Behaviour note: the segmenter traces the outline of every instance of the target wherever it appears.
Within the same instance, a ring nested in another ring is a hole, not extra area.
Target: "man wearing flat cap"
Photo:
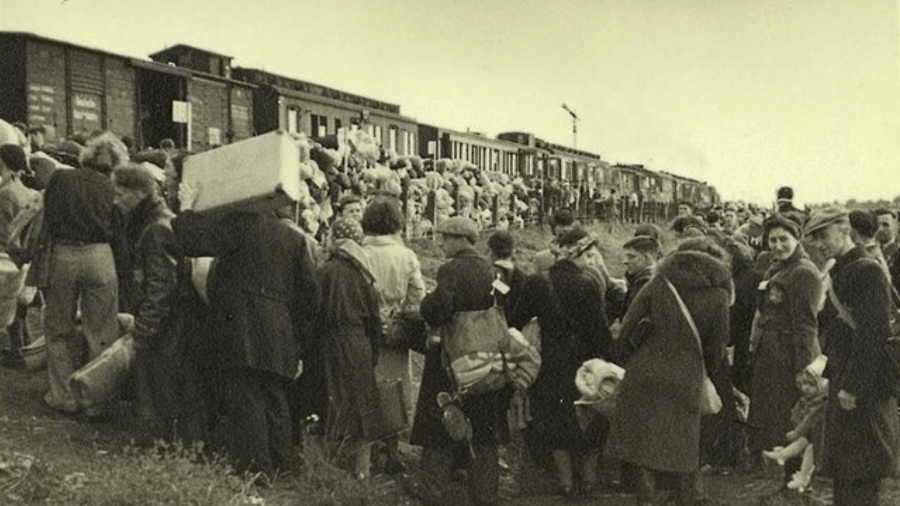
[[[878,493],[881,480],[892,475],[897,465],[898,427],[896,388],[898,381],[896,366],[887,354],[887,340],[890,335],[889,312],[891,307],[888,280],[878,262],[852,241],[849,213],[843,208],[831,207],[815,211],[806,225],[805,234],[824,259],[835,259],[827,285],[827,300],[819,318],[821,337],[828,360],[824,375],[830,382],[828,405],[826,411],[824,454],[825,470],[834,478],[833,501],[834,506],[875,506],[878,502]]]
[[[437,328],[449,323],[457,312],[489,309],[494,303],[492,288],[494,270],[491,262],[473,249],[478,236],[476,222],[464,217],[454,217],[440,223],[437,230],[441,237],[441,245],[448,262],[439,268],[435,290],[424,297],[420,306],[421,316],[430,327]],[[447,496],[452,467],[458,462],[457,456],[466,454],[465,443],[452,441],[442,423],[442,410],[437,401],[438,393],[454,391],[451,379],[442,365],[440,346],[425,346],[425,366],[410,439],[410,444],[423,446],[421,461],[422,477],[420,490],[426,490],[428,495],[424,499],[442,504],[452,504],[457,502]],[[469,461],[468,494],[472,504],[495,504],[498,500],[499,474],[499,444],[507,442],[509,437],[506,417],[511,391],[507,388],[479,395],[466,396],[462,403],[462,410],[469,419],[473,430],[472,445],[475,457]]]

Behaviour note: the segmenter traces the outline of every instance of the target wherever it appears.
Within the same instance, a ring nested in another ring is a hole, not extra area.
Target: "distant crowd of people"
[[[515,231],[499,230],[488,239],[489,258],[478,250],[481,225],[467,216],[448,216],[435,227],[445,259],[429,292],[417,256],[400,238],[407,224],[400,199],[390,194],[364,198],[345,191],[324,231],[309,228],[295,202],[276,208],[241,207],[195,212],[198,194],[215,189],[181,184],[165,150],[159,150],[161,163],[135,163],[121,139],[106,131],[88,139],[74,167],[37,172],[20,145],[0,145],[0,245],[17,267],[29,266],[27,284],[40,288],[22,307],[42,305],[48,364],[47,406],[62,412],[104,417],[113,402],[86,404],[68,378],[120,338],[119,313],[132,314],[135,355],[128,392],[140,431],[149,439],[222,441],[239,472],[253,471],[270,480],[293,469],[295,448],[306,432],[336,443],[349,471],[362,480],[370,476],[373,443],[384,441],[388,456],[382,471],[403,472],[396,429],[388,427],[380,385],[379,356],[388,341],[409,350],[408,378],[417,396],[409,443],[422,448],[421,459],[404,482],[411,493],[434,505],[453,503],[454,479],[463,475],[471,504],[495,504],[499,501],[500,445],[510,442],[509,408],[526,406],[524,437],[531,460],[554,474],[562,496],[588,495],[600,487],[598,467],[602,457],[622,463],[618,486],[636,493],[637,504],[657,504],[662,488],[673,491],[677,504],[693,505],[702,494],[701,465],[737,466],[746,461],[784,466],[785,487],[804,492],[817,471],[833,477],[835,505],[876,505],[880,481],[897,471],[899,366],[891,339],[900,301],[896,214],[893,210],[795,209],[790,188],[779,189],[777,210],[729,204],[697,215],[685,204],[671,226],[676,238],[646,223],[623,246],[625,273],[620,279],[609,272],[599,238],[578,224],[570,208],[558,208],[551,218],[553,241],[526,266],[516,260]],[[539,325],[541,372],[523,389],[510,383],[479,393],[462,391],[447,364],[446,348],[461,315],[498,307],[508,326],[524,332],[529,325]],[[587,413],[576,403],[582,395],[573,379],[584,362],[598,358],[625,368],[612,413]],[[708,379],[721,401],[721,411],[706,413],[703,394]],[[7,330],[11,342],[27,343],[20,310]],[[463,419],[463,435],[456,438],[452,417]]]

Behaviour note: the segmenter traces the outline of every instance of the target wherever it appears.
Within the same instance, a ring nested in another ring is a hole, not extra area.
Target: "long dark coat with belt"
[[[823,293],[820,273],[799,244],[793,254],[783,261],[777,261],[770,266],[765,275],[767,284],[758,304],[759,318],[757,322],[760,334],[753,363],[752,395],[748,423],[752,428],[749,434],[749,447],[752,455],[758,456],[761,451],[784,445],[786,433],[794,428],[790,419],[791,410],[801,396],[796,381],[796,375],[809,365],[821,352],[818,336],[817,314]]]
[[[439,327],[449,322],[456,312],[488,309],[495,303],[491,293],[494,269],[490,261],[480,255],[472,248],[465,248],[455,254],[451,260],[438,269],[436,289],[424,297],[420,307],[420,313],[427,324],[433,327]],[[442,424],[442,411],[435,398],[439,392],[454,392],[450,377],[442,365],[440,347],[425,350],[425,365],[409,443],[414,445],[439,447],[450,449],[453,443]],[[469,397],[464,401],[463,410],[470,420],[473,428],[473,443],[487,445],[505,443],[509,437],[506,413],[511,395],[511,389],[502,389],[488,394]]]
[[[270,372],[290,380],[295,376],[299,360],[312,343],[310,334],[314,324],[319,292],[313,265],[304,237],[276,219],[261,213],[237,211],[211,217],[186,210],[173,221],[174,232],[186,255],[191,257],[212,256],[218,260],[210,276],[208,289],[216,343],[209,360],[221,369],[247,366],[256,370]]]
[[[620,386],[618,408],[610,420],[611,425],[606,452],[612,457],[658,471],[684,473],[697,471],[700,460],[700,396],[703,378],[702,363],[712,377],[723,360],[728,331],[729,307],[733,289],[729,267],[705,253],[694,251],[676,251],[661,262],[654,277],[637,296],[624,317],[620,338],[641,342],[626,366],[626,375]],[[702,353],[686,319],[664,278],[668,279],[678,290],[697,326],[703,346]],[[630,335],[640,331],[644,336]]]
[[[607,353],[611,345],[611,335],[604,309],[604,294],[598,279],[567,260],[560,260],[550,268],[548,275],[532,275],[527,280],[518,303],[508,314],[511,325],[521,328],[533,317],[537,317],[540,325],[542,367],[530,391],[532,419],[525,434],[533,449],[584,449],[600,446],[604,433],[601,422],[586,432],[581,430],[576,417],[574,403],[580,396],[574,382],[577,370],[585,361],[594,358],[609,358]]]
[[[830,272],[834,293],[839,301],[847,308],[856,325],[855,329],[839,317],[834,304],[829,299],[820,317],[825,352],[829,359],[823,375],[829,379],[829,398],[826,410],[825,441],[825,471],[834,477],[849,480],[872,480],[892,476],[897,466],[898,432],[897,401],[894,395],[893,366],[885,352],[886,339],[890,334],[889,321],[890,297],[888,280],[879,264],[868,256],[862,248],[856,247],[838,259]],[[842,389],[856,396],[857,409],[844,410],[838,405],[837,394]]]

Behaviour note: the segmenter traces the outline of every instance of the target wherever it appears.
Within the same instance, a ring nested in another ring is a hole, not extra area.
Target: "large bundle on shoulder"
[[[539,331],[535,321],[522,332],[508,326],[500,306],[495,306],[486,310],[461,312],[456,314],[444,331],[442,342],[446,363],[456,385],[457,393],[476,395],[494,391],[511,384],[526,390],[534,382],[541,365]]]

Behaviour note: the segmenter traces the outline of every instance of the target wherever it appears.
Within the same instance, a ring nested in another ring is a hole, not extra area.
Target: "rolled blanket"
[[[578,405],[585,405],[605,415],[611,413],[615,408],[620,383],[625,374],[625,370],[617,365],[605,361],[601,359],[592,359],[585,362],[576,373],[575,384],[583,397],[574,403]]]

